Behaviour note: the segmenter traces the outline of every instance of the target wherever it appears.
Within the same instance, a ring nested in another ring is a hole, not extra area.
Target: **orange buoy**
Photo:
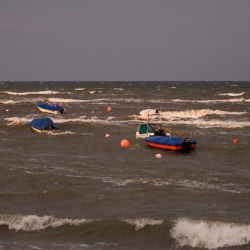
[[[236,143],[238,143],[238,139],[236,137],[233,142]]]
[[[129,147],[130,146],[130,142],[127,140],[125,139],[121,141],[121,146],[124,147]]]
[[[112,111],[112,109],[113,108],[109,107],[107,109],[108,112]]]

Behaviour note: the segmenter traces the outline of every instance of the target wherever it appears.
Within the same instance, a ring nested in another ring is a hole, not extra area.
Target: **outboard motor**
[[[191,139],[189,138],[185,138],[183,142],[182,143],[182,150],[185,151],[190,150],[190,143]]]

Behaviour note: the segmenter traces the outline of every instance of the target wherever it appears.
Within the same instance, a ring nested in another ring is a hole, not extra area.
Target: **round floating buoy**
[[[121,146],[124,147],[129,147],[130,146],[130,142],[127,140],[125,139],[121,141]]]
[[[106,134],[105,137],[108,138],[110,137],[110,134]]]
[[[112,111],[112,109],[113,108],[109,107],[107,109],[108,112]]]
[[[233,142],[236,143],[238,143],[238,139],[236,137]]]
[[[90,112],[93,114],[94,114],[94,111]]]
[[[9,109],[6,109],[6,112],[9,112]]]
[[[161,158],[163,156],[160,154],[156,154],[155,157],[157,158]]]

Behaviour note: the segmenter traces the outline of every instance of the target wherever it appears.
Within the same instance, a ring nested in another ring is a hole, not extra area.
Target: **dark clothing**
[[[162,136],[166,136],[166,134],[164,130],[165,129],[159,129],[155,131],[154,135]]]

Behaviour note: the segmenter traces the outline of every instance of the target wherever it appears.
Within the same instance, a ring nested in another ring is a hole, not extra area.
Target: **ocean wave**
[[[176,125],[185,126],[187,131],[180,131],[184,134],[189,134],[188,130],[190,127],[195,128],[195,127],[200,128],[224,128],[228,129],[241,128],[245,128],[250,127],[250,121],[242,119],[234,120],[230,118],[230,119],[221,120],[217,119],[207,119],[199,118],[203,114],[199,113],[188,113],[190,114],[184,112],[183,116],[179,118],[176,116],[178,112],[174,113],[167,114],[164,118],[155,120],[151,120],[152,123],[156,121],[162,123],[164,127],[175,127]],[[143,120],[140,116],[132,116],[129,118],[129,116],[127,120],[121,119],[123,120],[117,120],[117,117],[112,116],[106,117],[100,117],[95,116],[91,117],[85,116],[74,117],[65,119],[65,118],[59,116],[51,118],[56,124],[73,123],[83,123],[101,125],[123,126],[126,125],[136,125]],[[4,120],[10,122],[6,125],[26,125],[34,118],[39,116],[32,114],[25,117],[8,117]],[[238,111],[235,115],[240,115]],[[193,114],[193,118],[189,117]],[[131,121],[131,117],[134,119]],[[183,117],[186,116],[186,119]],[[194,118],[195,115],[197,118]]]
[[[130,225],[136,226],[134,227],[136,228],[134,229],[139,230],[149,225],[150,226],[159,225],[164,223],[164,220],[156,220],[147,218],[144,218],[140,219],[129,219],[123,220]]]
[[[240,92],[242,93],[226,93],[220,94],[218,95],[225,96],[240,96],[245,94],[245,92]]]
[[[162,123],[164,127],[173,127],[177,125],[185,125],[187,131],[181,131],[185,134],[188,133],[188,127],[207,128],[224,128],[229,129],[250,127],[250,121],[242,120],[234,120],[230,119],[226,120],[211,119],[193,118],[189,119],[188,114],[186,114],[186,119],[182,118],[178,118],[173,114],[167,114],[173,117],[162,118],[161,120],[157,119],[157,123],[158,122]],[[95,117],[79,116],[81,117],[68,118],[68,119],[56,117],[51,119],[57,124],[72,123],[84,123],[100,125],[112,125],[117,126],[132,125],[136,125],[143,120],[140,116],[130,116],[134,119],[129,118],[129,116],[127,120],[121,119],[123,120],[116,120],[117,118],[112,116],[101,118]],[[4,119],[9,122],[7,125],[25,125],[39,115],[30,115],[26,117],[10,117]],[[202,114],[195,114],[194,112],[193,116],[199,116]],[[236,113],[239,115],[239,112]],[[163,124],[167,123],[167,125]]]
[[[51,131],[50,131],[46,134],[54,136],[67,135],[73,135],[77,133],[71,131],[57,132],[55,133]]]
[[[227,120],[207,120],[199,119],[195,119],[193,120],[179,120],[181,121],[175,120],[168,120],[168,125],[184,125],[201,128],[228,128],[226,129],[241,128],[250,127],[250,121],[245,121]]]
[[[239,120],[241,119],[236,120],[232,119],[232,116],[242,116],[248,113],[244,111],[240,112],[225,111],[221,110],[203,109],[189,109],[181,111],[162,111],[158,114],[155,113],[155,109],[147,109],[140,111],[140,115],[133,115],[132,118],[140,120],[149,120],[150,118],[151,122],[157,121],[163,124],[167,121],[168,125],[170,124],[175,125],[186,125],[195,126],[201,128],[241,128],[250,126],[250,122],[245,120]],[[210,119],[206,119],[208,115],[218,116],[218,118],[223,117],[223,118],[228,117],[231,119],[226,120]]]
[[[75,88],[75,90],[80,91],[85,90],[85,88]]]
[[[2,92],[10,95],[18,95],[22,96],[27,95],[47,95],[45,94],[49,95],[58,94],[62,92],[48,90],[47,91],[43,91],[27,92],[16,92],[6,91]]]
[[[17,231],[21,230],[26,231],[34,231],[43,230],[47,228],[53,228],[60,227],[64,225],[73,225],[75,226],[91,222],[93,220],[79,219],[70,219],[58,218],[51,216],[24,215],[16,214],[0,214],[0,225],[4,225],[8,226],[9,229],[13,229]]]
[[[231,115],[242,115],[248,113],[246,112],[233,112],[220,110],[204,109],[190,109],[179,111],[163,111],[161,110],[157,111],[157,109],[146,109],[142,110],[138,113],[145,119],[149,117],[147,116],[155,116],[155,115],[159,116],[163,119],[167,119],[176,118],[180,119],[187,118],[197,118],[204,117],[208,115],[216,115],[220,116]]]
[[[94,176],[96,177],[92,176],[89,178],[98,179],[102,182],[106,183],[110,183],[114,185],[115,186],[121,186],[119,187],[130,185],[140,185],[161,186],[168,186],[170,185],[177,186],[181,187],[185,189],[189,189],[204,190],[204,192],[212,192],[216,190],[217,192],[230,193],[250,193],[250,190],[243,187],[240,187],[232,183],[222,184],[224,183],[213,184],[208,181],[194,181],[186,179],[181,180],[169,179],[159,179],[161,178],[155,179],[146,178],[124,179],[108,177],[100,176],[102,177]]]
[[[197,220],[186,218],[180,218],[173,221],[172,222],[165,219],[142,218],[106,220],[100,219],[96,220],[92,219],[82,219],[60,218],[53,216],[46,215],[42,216],[34,215],[10,214],[0,214],[0,226],[7,226],[8,230],[31,232],[63,227],[65,226],[74,227],[79,227],[80,232],[83,232],[85,227],[88,228],[91,224],[91,232],[94,229],[100,231],[105,230],[105,234],[113,234],[118,232],[124,232],[124,229],[128,226],[133,226],[135,231],[125,230],[130,233],[130,238],[137,230],[136,234],[140,233],[141,230],[147,227],[152,227],[155,233],[158,229],[158,233],[166,232],[171,237],[175,240],[177,245],[181,247],[187,246],[192,247],[196,247],[204,249],[217,249],[223,247],[231,247],[249,244],[250,240],[250,225],[246,223],[240,223],[221,221]]]
[[[172,99],[173,102],[181,102],[202,103],[237,103],[246,102],[250,102],[250,99],[239,98],[236,98],[232,99],[221,99],[205,100],[190,100],[176,99]]]
[[[112,221],[101,220],[85,219],[77,219],[59,218],[52,216],[45,215],[43,216],[32,215],[10,214],[0,214],[0,225],[5,225],[11,230],[13,229],[17,231],[35,231],[44,230],[48,228],[56,228],[61,227],[66,225],[73,226],[78,226],[85,225],[90,223],[107,224],[114,224],[121,223],[125,222],[127,225],[131,225],[135,227],[135,230],[139,230],[147,226],[153,226],[163,224],[165,220],[157,220],[148,218],[128,219],[120,219]]]
[[[246,113],[247,112],[232,112],[219,110],[203,109],[196,109],[198,110],[192,109],[187,109],[189,110],[179,111],[163,111],[161,115],[161,117],[165,119],[174,118],[180,118],[178,119],[187,118],[197,118],[204,117],[208,115],[216,115],[220,116],[231,115],[242,115]]]
[[[110,100],[112,100],[108,98],[90,99],[79,99],[65,98],[51,97],[46,99],[49,100],[47,101],[54,103],[92,103],[101,105],[110,103]],[[26,98],[26,99],[19,100],[21,99],[15,100],[10,99],[8,100],[4,99],[0,100],[0,103],[5,104],[13,104],[11,105],[22,103],[36,103],[36,99],[30,98],[31,99]]]
[[[241,223],[232,223],[220,221],[215,221],[193,220],[185,218],[183,219],[179,219],[175,221],[173,226],[170,232],[171,237],[175,239],[180,246],[187,246],[204,248],[209,249],[217,249],[221,247],[238,246],[249,244],[250,240],[250,225]]]

